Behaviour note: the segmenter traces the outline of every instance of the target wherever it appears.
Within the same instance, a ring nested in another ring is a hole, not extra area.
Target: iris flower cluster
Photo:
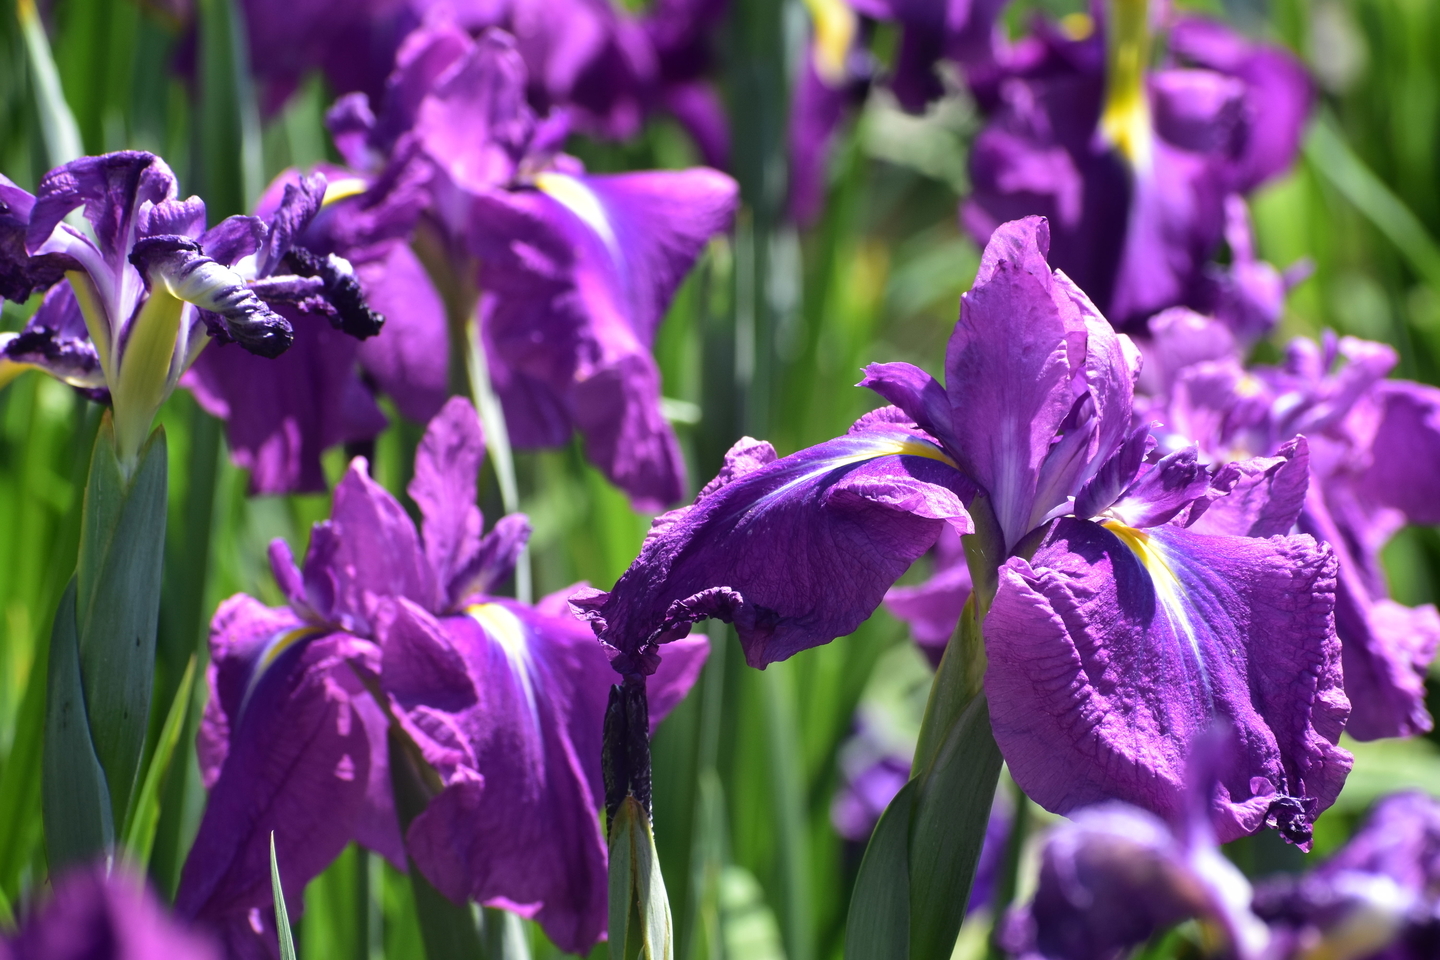
[[[1135,423],[1135,385],[1142,355],[1068,278],[1047,264],[1049,223],[1034,217],[1004,225],[992,236],[947,348],[945,383],[906,363],[871,364],[862,383],[891,403],[858,420],[847,435],[782,458],[766,443],[743,439],[693,505],[658,518],[637,560],[610,592],[581,594],[571,601],[613,651],[616,670],[645,675],[661,663],[664,644],[686,636],[695,621],[714,616],[735,623],[748,663],[759,668],[850,632],[875,610],[894,581],[947,530],[978,537],[984,557],[971,565],[988,661],[984,682],[995,737],[1016,781],[1034,801],[1059,814],[1105,800],[1122,800],[1166,816],[1182,808],[1191,742],[1220,721],[1236,727],[1235,746],[1220,766],[1213,814],[1218,835],[1228,841],[1270,824],[1298,843],[1308,842],[1310,821],[1335,800],[1351,763],[1337,742],[1349,713],[1334,615],[1338,563],[1333,550],[1309,534],[1291,534],[1303,504],[1282,455],[1206,465],[1195,446],[1158,452],[1149,422]]]
[[[53,901],[0,947],[0,957],[271,957],[277,940],[271,850],[284,851],[283,899],[298,916],[305,886],[355,842],[444,895],[533,918],[560,949],[583,954],[608,935],[616,797],[650,776],[647,737],[696,682],[711,647],[691,627],[711,617],[733,624],[747,664],[760,669],[851,633],[882,604],[907,622],[931,664],[979,663],[984,728],[1027,798],[1068,820],[1047,838],[1032,901],[998,918],[997,944],[1024,959],[1107,960],[1188,919],[1238,959],[1432,955],[1440,940],[1440,808],[1416,794],[1387,798],[1350,843],[1306,875],[1251,886],[1218,847],[1269,828],[1305,850],[1352,768],[1340,734],[1364,740],[1430,731],[1423,681],[1440,644],[1440,613],[1391,600],[1380,551],[1405,523],[1440,524],[1440,389],[1386,378],[1398,361],[1390,347],[1351,338],[1295,339],[1275,366],[1247,362],[1296,278],[1256,258],[1244,196],[1290,165],[1312,102],[1310,81],[1292,57],[1206,21],[1123,0],[1007,37],[998,0],[814,0],[790,127],[790,217],[811,223],[823,204],[825,158],[847,106],[877,81],[913,113],[966,86],[981,119],[959,222],[984,249],[936,376],[908,362],[871,363],[861,381],[881,402],[842,435],[783,457],[766,441],[743,437],[690,504],[656,516],[635,561],[608,592],[580,583],[532,603],[505,595],[531,527],[514,511],[485,526],[476,488],[488,448],[582,442],[587,458],[645,512],[679,503],[688,483],[651,348],[671,299],[712,238],[729,230],[740,201],[736,181],[716,168],[595,174],[563,149],[572,131],[621,139],[659,110],[675,114],[713,165],[727,162],[727,125],[707,75],[709,38],[724,0],[659,0],[642,17],[603,0],[364,3],[302,12],[256,0],[243,5],[271,110],[316,66],[342,94],[325,118],[341,163],[282,173],[248,215],[213,225],[157,156],[133,151],[86,157],[48,172],[33,195],[0,176],[0,299],[45,298],[21,332],[0,334],[0,384],[32,366],[111,406],[120,464],[133,468],[161,403],[180,384],[226,426],[231,454],[258,494],[326,490],[322,453],[341,442],[361,450],[387,427],[379,397],[425,428],[403,503],[352,457],[299,563],[284,539],[268,547],[281,607],[241,593],[222,602],[210,625],[207,703],[196,746],[208,801],[179,883],[175,912],[219,940],[170,927],[136,880],[94,869],[56,884]],[[846,839],[864,843],[888,803],[919,775],[911,758],[861,731],[850,749],[832,820]],[[1013,859],[1010,809],[992,808],[970,908],[988,903]],[[898,30],[898,52],[884,68],[868,48],[880,24]],[[927,554],[930,578],[896,585]]]
[[[364,94],[344,96],[329,112],[330,127],[348,168],[323,171],[351,194],[331,204],[307,226],[306,243],[354,262],[361,288],[391,322],[389,332],[366,345],[342,345],[322,326],[300,330],[294,352],[279,364],[259,365],[233,355],[206,358],[189,381],[205,409],[225,419],[236,463],[251,469],[252,490],[263,493],[324,489],[319,453],[335,443],[373,438],[386,424],[367,383],[392,397],[404,415],[424,422],[444,403],[457,350],[476,337],[489,381],[500,401],[510,441],[518,447],[563,446],[578,430],[589,458],[641,508],[659,509],[684,495],[684,464],[672,429],[662,412],[659,372],[650,350],[667,305],[710,237],[728,228],[738,198],[734,180],[710,168],[591,176],[560,148],[570,126],[566,110],[538,115],[526,100],[528,71],[519,40],[495,28],[473,39],[457,22],[443,18],[408,35],[400,50],[377,115]],[[301,175],[291,171],[275,183],[260,206],[267,210]],[[250,411],[242,400],[264,382],[265,409]]]

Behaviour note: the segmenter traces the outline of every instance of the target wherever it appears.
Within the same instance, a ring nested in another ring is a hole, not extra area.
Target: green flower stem
[[[167,503],[167,458],[164,430],[156,429],[138,452],[132,469],[126,470],[119,457],[113,420],[107,413],[97,435],[85,491],[77,572],[56,613],[47,683],[46,737],[42,767],[42,806],[52,867],[108,852],[115,842],[115,826],[127,822],[147,733],[153,683]]]
[[[987,499],[981,495],[969,507],[977,532],[963,538],[975,588],[935,676],[915,755],[911,779],[890,804],[872,836],[852,896],[845,955],[888,960],[949,960],[963,919],[975,870],[983,845],[1002,761],[991,730],[983,683],[986,662],[981,625],[994,593],[1004,542]]]

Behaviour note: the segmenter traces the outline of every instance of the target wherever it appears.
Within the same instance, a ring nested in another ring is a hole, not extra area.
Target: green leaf
[[[199,101],[194,131],[196,135],[194,187],[205,200],[211,218],[247,213],[263,189],[263,161],[259,112],[250,73],[244,20],[233,0],[199,0],[195,5],[199,54],[197,58]]]
[[[902,960],[907,957],[910,938],[910,894],[909,839],[917,786],[912,779],[897,793],[879,820],[866,849],[852,895],[846,929],[845,957],[873,960]]]
[[[1420,277],[1434,289],[1440,292],[1440,248],[1422,222],[1409,208],[1364,162],[1346,143],[1331,117],[1327,114],[1314,124],[1303,149],[1313,169],[1328,181],[1387,237]]]
[[[275,847],[274,832],[270,833],[270,863],[272,894],[280,950],[281,960],[296,960],[297,956],[283,893]]]
[[[982,683],[986,664],[975,598],[972,594],[935,677],[915,757],[912,779],[893,801],[871,839],[852,898],[846,955],[857,957],[891,957],[906,960],[949,960],[960,930],[984,839],[1002,762],[991,728]],[[967,552],[984,546],[967,536]],[[975,577],[983,589],[984,577]]]
[[[64,95],[47,35],[33,0],[17,0],[17,16],[21,27],[30,66],[31,77],[47,160],[52,168],[82,156],[84,152],[78,126]]]
[[[609,957],[613,960],[673,960],[673,924],[649,817],[641,803],[632,795],[621,801],[611,828],[609,871]]]
[[[910,957],[914,960],[948,960],[964,917],[970,888],[983,843],[1002,763],[991,729],[983,685],[986,663],[976,595],[972,595],[943,657],[931,693],[917,751],[914,770],[916,789],[910,839]],[[978,554],[988,539],[974,535],[965,538],[967,553]],[[986,581],[975,577],[981,593]],[[983,528],[987,517],[976,521]]]
[[[72,578],[62,597],[53,628],[48,672],[44,754],[42,768],[42,806],[48,856],[52,872],[66,865],[90,860],[112,846],[114,833],[106,778],[93,745],[81,677],[76,626],[76,578]]]
[[[144,871],[148,866],[160,814],[159,789],[172,758],[185,722],[196,665],[196,658],[192,655],[167,715],[140,790],[123,834],[123,843],[128,859]]]
[[[139,461],[128,481],[116,456],[114,432],[108,414],[97,437],[84,499],[75,609],[81,677],[94,752],[106,774],[112,802],[112,822],[124,823],[138,775],[147,732],[152,690],[166,520],[167,464],[164,430],[157,428],[140,452]]]
[[[914,960],[948,960],[964,919],[970,889],[982,849],[1003,758],[991,732],[987,704],[983,693],[973,697],[950,732],[932,769],[918,780],[910,839],[910,957]]]
[[[0,822],[11,826],[0,832],[0,887],[16,882],[29,858],[33,824],[40,805],[43,733],[46,723],[46,686],[48,679],[48,661],[50,645],[39,643],[16,721],[14,738],[0,778]],[[70,600],[73,624],[73,596]]]

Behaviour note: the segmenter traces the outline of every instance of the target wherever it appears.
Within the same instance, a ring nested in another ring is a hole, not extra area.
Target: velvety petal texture
[[[306,625],[287,610],[272,610],[241,594],[223,604],[212,627],[210,679],[213,696],[206,710],[198,747],[211,797],[182,875],[175,908],[182,915],[218,929],[227,941],[264,935],[260,916],[270,912],[269,849],[272,830],[282,863],[288,909],[293,917],[303,910],[302,889],[352,840],[366,805],[371,779],[372,752],[364,716],[356,701],[370,699],[348,660],[376,662],[379,652],[373,643]]]
[[[1309,820],[1332,803],[1350,767],[1349,755],[1335,746],[1350,708],[1341,686],[1339,647],[1333,618],[1336,563],[1333,554],[1307,537],[1247,538],[1204,536],[1168,526],[1144,530],[1066,519],[1058,520],[1029,561],[1014,557],[1002,567],[999,590],[983,626],[989,663],[985,681],[995,735],[1018,783],[1044,807],[1062,813],[1105,799],[1120,799],[1167,816],[1179,815],[1191,742],[1221,717],[1240,731],[1221,768],[1213,813],[1222,841],[1252,832],[1270,820],[1298,842],[1308,842]]]
[[[275,579],[291,606],[277,611],[241,594],[223,604],[212,625],[211,697],[198,741],[202,775],[212,794],[182,879],[179,909],[219,930],[232,956],[255,956],[273,936],[269,897],[268,836],[273,828],[292,916],[304,886],[353,840],[402,865],[412,861],[457,904],[471,898],[536,918],[554,941],[570,952],[587,952],[606,931],[606,846],[600,830],[601,748],[604,714],[612,681],[606,650],[571,612],[563,593],[531,606],[485,594],[508,575],[529,531],[523,515],[504,518],[485,534],[475,495],[485,447],[478,416],[468,400],[453,398],[433,419],[417,451],[409,493],[422,515],[422,534],[396,499],[368,476],[364,459],[356,458],[336,490],[330,519],[316,524],[300,568],[282,540],[270,547]],[[680,641],[650,683],[651,722],[656,725],[695,683],[708,651],[707,640]],[[390,779],[390,740],[416,749],[431,796],[402,839]]]
[[[572,601],[591,619],[601,640],[622,653],[616,667],[624,672],[652,672],[655,645],[687,635],[693,622],[714,616],[735,624],[750,665],[761,667],[850,632],[878,606],[886,590],[914,560],[932,546],[946,523],[965,533],[972,529],[964,506],[975,490],[936,442],[912,427],[870,419],[857,426],[857,431],[778,460],[769,445],[746,439],[731,448],[723,474],[704,489],[693,505],[657,518],[636,562],[609,594],[593,594]]]
[[[711,235],[727,229],[738,198],[734,181],[719,172],[701,169],[598,176],[546,173],[536,177],[537,190],[490,194],[475,204],[468,241],[481,264],[480,285],[491,294],[484,323],[492,376],[505,408],[512,437],[518,445],[549,445],[567,440],[572,426],[584,436],[587,455],[642,509],[658,509],[681,498],[684,487],[683,461],[673,434],[659,410],[660,377],[650,351],[658,324],[677,287]]]

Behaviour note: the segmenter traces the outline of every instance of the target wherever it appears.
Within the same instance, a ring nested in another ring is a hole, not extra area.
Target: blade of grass
[[[296,960],[297,957],[282,888],[275,847],[273,830],[270,836],[270,864],[272,893],[280,952],[282,960]]]
[[[53,168],[83,155],[83,147],[77,122],[65,98],[47,35],[33,0],[17,0],[16,13],[23,34],[47,159]]]
[[[147,869],[154,842],[160,813],[159,793],[162,782],[169,768],[186,719],[196,667],[196,657],[192,655],[175,694],[144,777],[141,789],[133,805],[131,818],[123,834],[123,846],[129,860],[142,870]]]
[[[1337,128],[1333,118],[1327,114],[1314,124],[1304,147],[1304,153],[1316,173],[1330,183],[1385,236],[1422,279],[1440,293],[1440,247],[1420,220],[1410,209],[1364,162],[1350,147]]]

